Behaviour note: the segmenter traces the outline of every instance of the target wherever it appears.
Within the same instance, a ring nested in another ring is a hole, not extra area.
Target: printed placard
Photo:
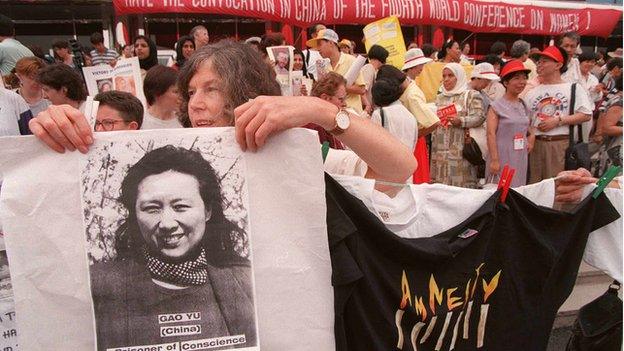
[[[114,68],[109,65],[101,65],[85,67],[82,68],[89,95],[94,96],[99,93],[114,90],[127,92],[135,96],[145,104],[145,99],[143,91],[142,80],[139,62],[137,57],[118,60]]]

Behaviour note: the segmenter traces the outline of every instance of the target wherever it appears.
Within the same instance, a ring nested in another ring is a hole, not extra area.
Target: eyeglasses
[[[125,121],[121,120],[103,119],[105,120],[95,122],[95,128],[96,132],[99,126],[101,126],[104,131],[109,131],[114,130],[116,124],[119,123],[128,123]]]

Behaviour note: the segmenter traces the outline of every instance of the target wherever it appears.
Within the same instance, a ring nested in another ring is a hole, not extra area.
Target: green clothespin
[[[321,146],[323,162],[325,162],[327,155],[329,151],[330,146],[328,141],[326,141],[322,143],[322,148]]]
[[[593,194],[593,198],[596,199],[604,190],[613,179],[621,172],[622,168],[619,166],[611,166],[605,173],[598,181],[597,183],[597,187],[594,191]]]

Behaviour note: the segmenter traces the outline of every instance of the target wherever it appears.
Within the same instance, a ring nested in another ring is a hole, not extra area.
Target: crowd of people
[[[564,33],[555,44],[540,50],[519,39],[509,46],[501,41],[493,43],[489,54],[476,61],[470,55],[470,45],[449,38],[439,50],[428,43],[420,47],[410,43],[401,68],[388,64],[389,51],[380,45],[372,45],[365,55],[368,61],[351,84],[344,78],[356,60],[355,45],[320,23],[308,28],[307,50],[294,49],[292,69],[313,81],[311,89],[301,85],[301,97],[283,97],[274,77],[281,65],[267,56],[266,48],[287,44],[281,33],[271,33],[238,42],[226,40],[211,44],[207,28],[199,24],[176,42],[176,58],[169,67],[158,64],[156,43],[147,36],[138,35],[131,44],[115,49],[105,47],[102,33],[95,33],[89,38],[93,48],[74,47],[62,39],[52,43],[53,58],[37,55],[14,38],[14,23],[6,16],[0,16],[0,68],[5,86],[1,93],[16,116],[3,115],[3,135],[33,133],[57,150],[78,148],[84,151],[92,138],[83,116],[87,95],[80,68],[89,65],[115,65],[118,60],[137,56],[140,65],[145,99],[143,103],[131,94],[115,91],[100,92],[95,98],[100,104],[95,125],[95,131],[193,127],[236,126],[240,144],[254,149],[276,130],[304,126],[318,131],[321,142],[328,141],[331,149],[325,168],[334,172],[372,177],[384,175],[385,180],[421,183],[431,182],[476,189],[497,182],[502,168],[507,165],[516,170],[512,186],[519,186],[554,177],[564,170],[567,148],[578,142],[587,143],[592,156],[590,170],[593,176],[599,176],[611,165],[622,165],[622,48],[609,53],[580,50],[580,36],[573,32]],[[318,61],[330,63],[321,71]],[[371,143],[380,145],[380,149],[371,148]],[[351,136],[362,133],[364,139]]]

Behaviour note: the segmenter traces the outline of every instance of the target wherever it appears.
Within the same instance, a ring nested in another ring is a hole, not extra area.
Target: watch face
[[[340,112],[336,117],[336,122],[338,127],[343,130],[348,128],[350,124],[350,119],[349,115],[345,112]]]

